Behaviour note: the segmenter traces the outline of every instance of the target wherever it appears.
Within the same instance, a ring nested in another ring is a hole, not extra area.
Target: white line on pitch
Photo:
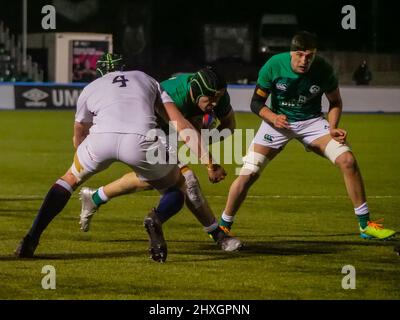
[[[248,195],[246,199],[345,199],[349,197],[345,195],[335,195],[337,196],[331,195]],[[8,196],[4,195],[0,195],[0,201],[30,200],[40,200],[44,199],[44,194],[43,196],[35,195],[12,195]],[[371,195],[366,198],[373,199],[382,199],[399,198],[400,195]],[[141,193],[135,196],[145,198],[159,198],[159,195],[146,195]],[[227,198],[227,196],[217,195],[206,195],[207,198]],[[71,197],[74,198],[78,198],[78,195]]]

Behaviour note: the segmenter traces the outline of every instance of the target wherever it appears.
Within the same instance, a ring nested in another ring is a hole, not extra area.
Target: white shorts
[[[107,168],[114,162],[119,161],[131,167],[137,174],[140,179],[144,181],[153,181],[158,180],[164,177],[174,169],[177,165],[164,163],[157,163],[153,164],[149,163],[146,157],[147,150],[157,148],[161,155],[166,154],[165,146],[159,140],[155,141],[149,141],[145,136],[137,134],[103,133],[89,134],[84,141],[79,146],[76,153],[78,159],[75,159],[73,167],[77,168],[81,175],[79,178],[85,180],[92,175]],[[77,165],[76,161],[80,162]]]
[[[322,117],[307,120],[289,123],[290,129],[279,129],[275,128],[270,124],[264,121],[262,123],[252,143],[254,143],[275,149],[282,149],[291,139],[295,138],[305,145],[306,148],[315,140],[330,133],[329,130],[329,124],[327,120]]]

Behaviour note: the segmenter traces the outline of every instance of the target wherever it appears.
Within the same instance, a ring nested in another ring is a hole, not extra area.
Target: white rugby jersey
[[[75,117],[75,122],[93,122],[93,126],[90,129],[90,133],[134,133],[146,135],[149,130],[155,128],[157,124],[156,122],[155,105],[161,102],[173,102],[166,92],[162,92],[159,83],[151,77],[144,73],[139,71],[119,71],[109,73],[97,79],[86,86],[79,97],[77,104],[77,109]]]

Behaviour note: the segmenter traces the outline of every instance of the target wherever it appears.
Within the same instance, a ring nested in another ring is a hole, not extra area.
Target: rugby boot
[[[150,256],[153,260],[161,263],[166,261],[167,255],[167,245],[163,233],[162,228],[162,224],[158,218],[155,209],[152,209],[149,214],[145,217],[144,222],[144,226],[149,237],[149,249],[148,249]]]
[[[382,224],[378,223],[383,221],[383,219],[380,219],[376,221],[369,221],[367,227],[365,228],[361,228],[360,226],[360,234],[361,238],[366,239],[370,239],[387,240],[393,237],[394,237],[395,233],[397,233],[393,230],[388,229],[384,228]]]
[[[90,223],[93,216],[97,211],[98,210],[98,206],[94,203],[92,197],[96,190],[88,187],[82,187],[79,193],[81,204],[80,223],[79,221],[80,227],[80,229],[84,232],[85,232],[89,231]]]
[[[220,246],[223,251],[230,252],[239,250],[243,245],[241,241],[237,238],[229,234],[229,229],[225,227],[219,226],[218,226],[217,230],[212,233],[212,237],[216,243]]]
[[[38,241],[34,240],[29,234],[23,238],[15,251],[15,255],[19,258],[32,258],[36,249],[38,245]]]

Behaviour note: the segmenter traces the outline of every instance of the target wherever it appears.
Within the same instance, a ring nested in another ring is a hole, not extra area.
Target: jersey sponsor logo
[[[307,102],[307,97],[302,95],[299,95],[298,102],[299,105],[301,105]]]
[[[316,93],[320,92],[321,88],[319,87],[320,86],[315,85],[311,86],[309,90],[311,94],[318,94]]]
[[[298,100],[294,99],[289,100],[283,101],[279,104],[283,107],[294,107],[298,106]]]
[[[267,141],[272,143],[274,139],[275,138],[271,135],[267,134],[265,134],[263,138],[264,141]]]
[[[276,87],[278,90],[285,91],[287,90],[287,84],[279,82],[277,84],[276,82]]]

